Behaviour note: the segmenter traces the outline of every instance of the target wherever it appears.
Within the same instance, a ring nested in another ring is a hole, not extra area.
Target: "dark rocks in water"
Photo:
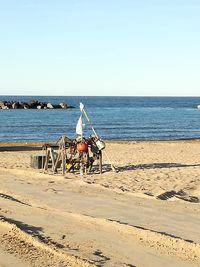
[[[39,102],[34,100],[30,101],[28,101],[27,104],[28,105],[30,109],[36,109],[37,107],[38,105],[39,107]]]
[[[32,100],[27,102],[13,101],[0,101],[0,109],[63,109],[74,108],[74,107],[67,104],[63,102],[59,104],[53,104],[49,102],[48,103],[44,102],[40,102],[36,100]]]
[[[23,106],[24,109],[30,109],[30,106],[26,103],[24,103]]]
[[[15,102],[12,104],[12,108],[15,109],[23,108],[20,102]]]
[[[47,108],[49,109],[53,109],[55,107],[51,104],[53,103],[48,102],[50,103],[47,103]]]
[[[71,106],[63,102],[62,101],[59,105],[62,109],[72,108],[76,108],[73,106]]]
[[[5,101],[0,101],[0,109],[5,109],[6,108]]]
[[[12,103],[7,101],[0,101],[0,109],[8,109],[12,108]]]
[[[67,104],[62,102],[59,104],[61,108],[66,109],[67,108]]]

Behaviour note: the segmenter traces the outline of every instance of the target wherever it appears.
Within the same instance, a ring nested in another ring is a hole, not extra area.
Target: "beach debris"
[[[48,171],[50,169],[53,173],[57,173],[61,169],[63,176],[67,172],[79,172],[80,176],[89,173],[92,169],[95,161],[97,161],[97,168],[99,173],[102,173],[102,152],[105,148],[105,143],[97,134],[85,110],[84,105],[80,102],[80,108],[81,114],[78,120],[76,127],[76,132],[77,136],[75,139],[71,139],[66,136],[61,136],[56,142],[49,144],[43,144],[43,156],[41,157],[39,155],[31,159],[31,166],[35,168],[43,168],[44,172]],[[91,127],[93,132],[88,139],[83,136],[83,134],[85,125],[83,121],[83,116],[85,116]],[[107,154],[106,155],[113,171],[116,171],[110,160]],[[46,108],[53,108],[53,104],[48,103]],[[66,107],[66,104],[60,102],[60,106]],[[37,108],[42,108],[41,106],[37,106]]]
[[[61,168],[63,176],[67,172],[71,171],[76,172],[78,171],[80,175],[88,174],[92,169],[94,162],[97,161],[99,173],[102,173],[102,151],[105,147],[104,141],[100,139],[90,121],[82,103],[80,103],[80,108],[81,114],[78,120],[76,127],[76,132],[77,136],[75,139],[71,139],[65,136],[60,137],[56,143],[57,144],[44,144],[43,149],[45,153],[45,157],[44,167],[44,171],[47,171],[49,168],[55,173]],[[92,128],[93,134],[91,134],[89,138],[85,138],[83,135],[84,130],[83,115],[84,115]]]
[[[44,165],[45,157],[44,155],[35,155],[31,156],[31,167],[37,169],[43,169]]]
[[[93,136],[88,139],[84,138],[82,139],[78,138],[74,139],[71,139],[65,136],[63,136],[58,139],[56,143],[48,144],[43,144],[44,158],[44,162],[41,163],[42,166],[44,166],[44,172],[50,170],[54,173],[57,173],[60,169],[63,175],[67,172],[72,172],[77,173],[78,171],[80,175],[88,174],[92,170],[95,161],[97,161],[97,167],[100,173],[102,173],[102,153],[96,145],[95,140]]]
[[[82,114],[84,114],[94,134],[95,139],[96,139],[95,141],[96,145],[101,152],[105,147],[105,144],[103,140],[98,136],[89,118],[87,114],[84,106],[83,103],[80,102],[80,110]],[[113,172],[117,172],[116,169],[113,164],[112,164],[110,159],[107,153],[105,152],[104,152],[107,158],[107,160],[108,160]],[[80,118],[79,119],[80,121]],[[80,129],[80,126],[79,127]]]
[[[35,100],[32,100],[27,102],[15,101],[0,101],[0,109],[63,109],[74,108],[74,106],[68,105],[69,104],[63,102],[59,104],[53,104],[50,102],[43,102]]]

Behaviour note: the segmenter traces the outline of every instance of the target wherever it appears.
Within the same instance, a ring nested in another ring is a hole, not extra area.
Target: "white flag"
[[[80,111],[82,112],[84,108],[83,102],[82,104],[80,101]]]
[[[82,136],[83,134],[83,128],[82,115],[81,115],[77,123],[76,128],[76,132],[77,134]]]

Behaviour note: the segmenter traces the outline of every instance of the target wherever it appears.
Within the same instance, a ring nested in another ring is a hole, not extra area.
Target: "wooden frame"
[[[65,136],[61,136],[56,143],[56,145],[54,144],[46,144],[42,147],[45,153],[44,172],[47,172],[49,168],[54,173],[58,173],[58,169],[61,165],[61,171],[64,176],[66,172],[75,171],[76,164],[79,168],[79,172],[81,172],[81,167],[83,170],[83,174],[84,174],[88,173],[91,169],[95,160],[94,158],[98,159],[99,172],[102,173],[102,153],[101,149],[98,153],[95,154],[95,153],[91,151],[91,142],[90,144],[87,152],[85,152],[86,154],[78,152],[76,148],[77,141],[75,140],[71,140]],[[70,169],[65,168],[67,163],[71,165]],[[55,148],[59,150],[55,152]],[[93,158],[94,159],[90,162],[91,161],[89,160]],[[86,162],[85,159],[82,157],[86,157]],[[90,157],[90,154],[92,154],[92,157]],[[71,150],[71,152],[66,150]],[[86,142],[88,141],[87,139]]]

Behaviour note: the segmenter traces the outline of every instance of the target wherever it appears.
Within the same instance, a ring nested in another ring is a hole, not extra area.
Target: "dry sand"
[[[30,156],[40,154],[38,144],[11,144],[0,143],[0,266],[62,266],[127,266],[131,267],[190,266],[200,266],[200,140],[189,140],[191,141],[108,142],[105,150],[118,172],[112,172],[108,160],[104,157],[103,174],[92,173],[81,177],[79,174],[67,173],[64,178],[61,174],[44,173],[30,167]]]

